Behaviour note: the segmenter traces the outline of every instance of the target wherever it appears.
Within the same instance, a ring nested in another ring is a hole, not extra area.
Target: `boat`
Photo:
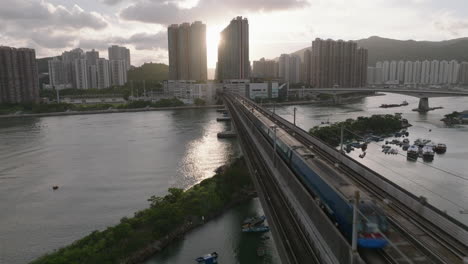
[[[216,252],[212,252],[211,254],[208,254],[202,257],[197,257],[199,258],[195,259],[197,262],[198,263],[208,264],[219,263],[217,262],[218,254]]]
[[[414,142],[414,144],[420,147],[422,147],[431,142],[431,140],[427,139],[419,139],[421,138],[417,139]]]
[[[403,138],[403,143],[405,144],[409,144],[410,140],[409,142],[409,139],[405,138],[404,140]]]
[[[409,104],[406,100],[402,102],[401,106],[405,106],[409,105]]]
[[[407,151],[409,149],[410,145],[409,143],[404,143],[402,146],[403,151]]]
[[[56,185],[52,186],[53,191],[54,190],[57,190],[59,187]]]
[[[258,225],[263,223],[266,219],[266,218],[263,214],[262,216],[256,217],[251,217],[244,220],[243,225]]]
[[[358,156],[361,158],[364,158],[366,156],[366,152],[364,152]]]
[[[249,227],[244,227],[242,228],[242,232],[248,233],[259,232],[267,232],[271,229],[267,226],[247,226]]]
[[[438,154],[442,154],[446,152],[447,148],[446,144],[438,143],[440,144],[438,144],[434,147],[434,151]]]
[[[417,159],[419,155],[419,147],[417,145],[413,145],[409,147],[407,151],[407,159],[410,160],[417,160]]]
[[[394,155],[398,154],[398,149],[396,149],[392,148],[391,150],[390,148],[389,154],[393,154]]]
[[[423,158],[425,161],[432,161],[434,158],[434,152],[432,147],[430,146],[425,146],[422,148],[422,152]]]

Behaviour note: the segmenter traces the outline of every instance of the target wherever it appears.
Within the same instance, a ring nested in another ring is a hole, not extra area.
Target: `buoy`
[[[57,190],[59,187],[56,185],[55,184],[52,188],[53,190]]]

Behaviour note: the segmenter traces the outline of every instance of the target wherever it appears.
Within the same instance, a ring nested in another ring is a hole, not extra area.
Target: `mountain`
[[[169,79],[168,78],[169,71],[168,69],[168,65],[159,63],[146,63],[141,66],[132,68],[128,73],[128,80],[138,81],[145,80],[160,81]]]
[[[403,40],[399,40],[384,38],[376,36],[365,39],[357,40],[358,46],[368,49],[369,53],[369,65],[375,65],[376,61],[391,60],[408,60],[412,61],[419,60],[449,60],[468,61],[468,38],[463,38],[441,41],[425,41]],[[306,49],[310,49],[310,47],[291,53],[301,56],[303,59],[303,54]]]

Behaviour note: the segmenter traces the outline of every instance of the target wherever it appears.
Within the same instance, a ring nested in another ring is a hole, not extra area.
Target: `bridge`
[[[426,112],[430,110],[429,103],[429,98],[438,97],[468,97],[468,92],[459,91],[427,89],[401,89],[378,87],[380,88],[314,88],[294,89],[290,89],[287,91],[306,92],[304,91],[310,92],[326,94],[335,95],[335,100],[339,101],[338,96],[343,94],[356,93],[371,93],[380,92],[401,94],[420,98],[419,105],[416,111],[422,112]]]
[[[261,107],[245,97],[229,94],[225,94],[224,100],[238,134],[239,141],[260,200],[272,232],[282,263],[409,263],[445,263],[462,264],[468,255],[468,227],[429,204],[426,199],[413,195],[387,179],[301,129],[290,122]],[[352,236],[347,236],[334,216],[338,215],[338,211],[332,212],[330,207],[299,173],[291,161],[293,155],[287,157],[280,154],[286,149],[290,151],[301,151],[303,162],[326,182],[330,186],[322,186],[322,190],[329,189],[337,192],[338,197],[351,190],[356,190],[356,197],[349,199],[349,206],[354,209],[348,220],[353,223]],[[389,245],[378,249],[358,247],[358,223],[367,223],[359,205],[365,201],[362,197],[366,197],[383,211],[389,226],[385,232],[379,231],[370,237],[384,237]]]

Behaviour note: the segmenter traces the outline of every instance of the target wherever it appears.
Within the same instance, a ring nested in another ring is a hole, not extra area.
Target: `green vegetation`
[[[122,263],[132,255],[154,242],[168,236],[179,227],[197,220],[200,221],[201,217],[211,217],[218,214],[231,204],[246,197],[244,193],[253,187],[243,159],[239,158],[230,165],[217,170],[216,175],[185,191],[180,189],[170,188],[167,195],[163,197],[152,196],[149,200],[150,208],[135,213],[134,217],[125,217],[121,219],[120,223],[103,231],[96,231],[68,246],[35,260],[30,264],[91,264]]]
[[[169,71],[168,65],[163,64],[159,63],[146,63],[142,65],[143,66],[132,68],[128,73],[128,80],[131,81],[140,81],[144,80],[149,81],[161,81],[166,80],[168,79]]]
[[[175,98],[170,99],[162,99],[156,102],[144,101],[135,101],[125,104],[107,104],[103,103],[97,104],[74,104],[62,103],[40,104],[0,104],[0,115],[13,114],[19,112],[27,114],[46,113],[51,113],[71,111],[87,111],[106,110],[110,108],[121,109],[137,109],[149,107],[157,108],[164,107],[176,107],[185,105],[183,102]]]
[[[202,106],[206,105],[206,101],[202,100],[204,99],[197,98],[194,100],[194,104],[198,106]]]
[[[343,122],[339,122],[328,126],[321,127],[317,126],[309,130],[310,134],[319,138],[333,146],[338,146],[340,143],[341,127],[343,127],[347,130],[353,131],[356,135],[349,132],[345,131],[344,134],[344,141],[363,140],[358,135],[375,134],[379,135],[391,133],[399,131],[402,127],[402,122],[401,115],[373,115],[370,117],[358,117],[357,120],[349,119]]]

